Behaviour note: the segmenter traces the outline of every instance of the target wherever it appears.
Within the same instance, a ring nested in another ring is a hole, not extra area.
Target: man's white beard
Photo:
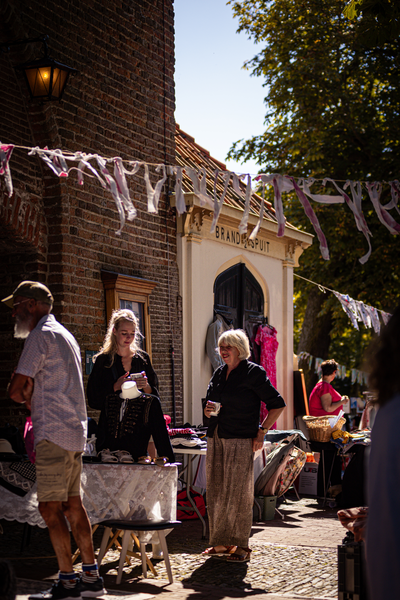
[[[15,323],[14,330],[14,337],[20,339],[26,339],[28,336],[31,330],[30,325],[30,319],[24,319],[22,320],[17,318]]]

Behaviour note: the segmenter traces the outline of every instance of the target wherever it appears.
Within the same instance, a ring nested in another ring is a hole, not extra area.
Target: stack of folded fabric
[[[176,450],[186,448],[202,449],[207,447],[207,443],[205,439],[205,432],[199,431],[194,429],[190,427],[180,428],[168,429],[169,434],[172,447]]]

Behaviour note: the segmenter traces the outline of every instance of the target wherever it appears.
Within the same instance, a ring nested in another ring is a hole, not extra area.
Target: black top
[[[128,418],[127,427],[123,428],[119,416],[119,406],[123,403],[119,398],[119,392],[115,393],[113,387],[116,380],[126,373],[120,355],[116,354],[112,367],[110,368],[110,355],[100,354],[95,361],[88,381],[87,390],[88,403],[90,407],[101,411],[98,426],[98,433],[96,445],[97,452],[107,447],[111,450],[128,450],[136,461],[141,456],[147,455],[147,445],[152,434],[159,457],[166,456],[174,463],[175,459],[166,426],[158,393],[158,379],[147,353],[141,351],[132,358],[130,373],[146,372],[148,382],[152,389],[152,396],[144,395],[136,400],[128,400],[123,422]],[[134,407],[133,414],[127,412],[130,407]]]
[[[264,402],[268,410],[284,407],[285,402],[268,378],[264,368],[247,360],[242,360],[226,380],[227,365],[222,366],[215,371],[210,381],[207,391],[206,400],[222,403],[218,416],[210,418],[207,436],[212,437],[215,429],[218,424],[218,437],[223,438],[255,438],[259,427],[260,401]]]

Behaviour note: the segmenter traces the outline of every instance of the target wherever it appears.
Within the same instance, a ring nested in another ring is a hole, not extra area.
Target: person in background
[[[228,554],[228,561],[245,562],[249,560],[251,551],[248,546],[252,523],[252,512],[254,496],[253,453],[263,447],[264,436],[283,411],[285,406],[284,400],[270,382],[263,367],[249,361],[250,351],[249,343],[246,333],[241,330],[230,330],[223,333],[218,340],[219,351],[224,364],[215,371],[208,386],[204,411],[205,416],[210,419],[207,434],[208,438],[206,461],[207,503],[211,546],[202,553],[211,556]],[[265,403],[269,412],[265,420],[260,424],[259,419],[261,402]],[[220,411],[216,414],[218,406],[214,403],[220,403]]]
[[[147,452],[149,441],[152,436],[160,459],[164,458],[171,462],[175,461],[158,394],[158,379],[147,353],[140,349],[139,342],[141,336],[136,315],[130,309],[118,309],[112,313],[102,348],[94,358],[94,365],[88,381],[87,390],[88,403],[90,407],[101,411],[98,424],[96,450],[108,449],[112,452],[118,450],[129,452],[135,461],[150,462]],[[137,388],[150,396],[128,401],[123,409],[122,402],[119,396],[123,383],[129,380],[134,373]],[[121,407],[124,412],[121,420]]]
[[[333,416],[339,414],[340,410],[345,403],[349,400],[348,396],[342,396],[335,390],[331,384],[335,378],[338,369],[338,365],[333,359],[324,361],[321,365],[322,377],[313,389],[310,395],[309,402],[309,411],[311,416]]]
[[[322,376],[310,394],[309,403],[309,410],[310,416],[333,416],[338,415],[343,405],[349,400],[348,396],[342,396],[335,390],[331,384],[335,378],[338,368],[338,364],[332,359],[324,361],[321,365]],[[331,487],[341,484],[341,461],[337,454],[336,447],[330,442],[312,442],[313,446],[319,451],[323,450],[325,473],[325,483],[324,480],[323,466],[321,462],[318,469],[317,488],[317,496],[322,499],[326,493],[324,491],[329,483]]]
[[[398,306],[377,340],[370,360],[371,366],[369,381],[369,389],[376,394],[376,404],[378,408],[371,434],[371,446],[368,470],[368,510],[366,544],[367,569],[370,585],[370,600],[380,600],[386,598],[400,598],[400,519],[398,495],[398,489],[400,478],[400,454],[397,442],[400,417],[400,306]]]
[[[26,406],[31,412],[35,440],[37,491],[40,512],[47,526],[59,566],[59,577],[50,590],[30,597],[36,600],[73,600],[82,596],[94,597],[104,595],[103,580],[99,576],[94,554],[90,523],[80,497],[80,483],[82,467],[81,456],[86,439],[86,406],[83,386],[80,349],[74,337],[50,314],[53,304],[53,297],[49,289],[39,282],[23,281],[10,296],[1,301],[11,308],[15,321],[15,337],[25,339],[25,345],[8,389],[11,400]],[[82,557],[82,576],[73,571],[70,536],[66,519],[69,523]]]

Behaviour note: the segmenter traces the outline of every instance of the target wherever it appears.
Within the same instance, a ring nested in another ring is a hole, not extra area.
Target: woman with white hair
[[[139,341],[141,335],[136,315],[130,309],[120,309],[113,311],[102,348],[94,358],[94,365],[88,381],[87,392],[89,407],[101,411],[98,426],[97,450],[107,449],[111,451],[124,450],[130,453],[135,461],[150,462],[147,452],[148,443],[152,435],[159,457],[165,457],[174,463],[174,455],[167,430],[158,394],[158,379],[147,353],[140,349]],[[148,395],[140,397],[136,400],[129,400],[123,405],[120,396],[122,384],[134,376],[138,390]]]
[[[250,351],[249,342],[246,334],[242,329],[225,331],[218,339],[218,344],[220,355],[225,364],[215,371],[208,386],[204,413],[209,419],[206,464],[207,490],[207,500],[210,534],[210,546],[203,554],[213,556],[229,555],[227,561],[245,562],[249,560],[251,551],[248,546],[252,523],[252,512],[254,497],[253,453],[263,447],[264,436],[277,419],[285,407],[285,402],[269,380],[263,367],[249,361]],[[263,423],[259,424],[260,402],[264,402],[268,410],[268,414]]]

